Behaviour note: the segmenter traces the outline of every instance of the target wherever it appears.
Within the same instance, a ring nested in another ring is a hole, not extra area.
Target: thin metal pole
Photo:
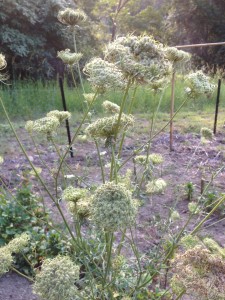
[[[63,85],[63,81],[62,77],[59,77],[59,83],[61,94],[62,100],[64,111],[67,111],[67,109],[65,97]],[[70,146],[71,144],[71,137],[69,123],[68,119],[66,119],[66,125],[68,140]],[[73,154],[73,150],[71,145],[70,150],[70,156],[72,157],[74,156]]]
[[[218,42],[216,43],[210,43],[194,44],[184,45],[180,45],[174,46],[179,49],[180,48],[200,47],[212,46],[225,45],[225,42]]]
[[[217,96],[216,101],[215,117],[214,122],[214,131],[213,129],[214,134],[216,134],[217,124],[218,115],[219,107],[220,94],[221,86],[221,79],[219,79],[218,82]]]
[[[175,69],[172,74],[171,85],[171,98],[170,115],[170,120],[171,118],[170,125],[170,151],[171,151],[175,150],[173,148],[173,123],[174,107],[175,90],[175,72],[176,74]]]

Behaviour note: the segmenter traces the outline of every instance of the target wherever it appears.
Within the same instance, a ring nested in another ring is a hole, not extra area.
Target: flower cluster
[[[147,157],[146,155],[137,155],[137,157],[136,155],[134,159],[136,163],[141,164],[145,164]],[[149,163],[149,158],[148,161]]]
[[[188,204],[188,208],[190,212],[190,213],[194,214],[198,214],[200,211],[200,209],[197,203],[192,201],[193,202],[189,202]]]
[[[4,160],[2,156],[0,156],[0,164],[3,164]]]
[[[23,235],[17,237],[10,241],[7,245],[0,248],[0,276],[9,271],[9,269],[13,262],[13,258],[12,254],[15,253],[21,252],[27,245],[29,241],[29,235],[25,233],[21,234]]]
[[[87,134],[94,138],[99,138],[97,137],[104,138],[111,138],[115,137],[117,133],[127,130],[128,127],[133,126],[134,122],[134,119],[132,115],[130,115],[122,114],[119,124],[118,123],[118,114],[116,114],[116,115],[108,117],[101,118],[97,120],[88,126],[85,131],[86,133]]]
[[[84,55],[81,53],[72,53],[71,54],[70,49],[66,49],[66,50],[59,51],[57,54],[57,58],[58,57],[62,60],[64,64],[67,64],[71,66],[78,63],[82,57]]]
[[[48,136],[46,137],[51,137],[54,132],[55,132],[60,125],[58,118],[52,116],[50,117],[46,117],[33,121],[28,121],[25,126],[26,129],[29,133],[36,132],[40,133],[45,134]]]
[[[92,218],[98,227],[107,231],[115,231],[124,228],[133,224],[135,220],[137,209],[131,196],[131,192],[125,188],[125,186],[121,184],[116,184],[112,182],[108,182],[99,187],[96,191],[93,197],[92,210]]]
[[[33,289],[34,293],[40,296],[44,300],[54,300],[58,299],[69,300],[73,299],[77,293],[77,289],[75,285],[75,281],[79,279],[79,267],[73,263],[69,256],[61,256],[59,255],[52,259],[48,259],[43,262],[41,270],[36,276],[35,285],[34,283]]]
[[[85,218],[89,216],[91,212],[90,209],[92,202],[92,197],[83,197],[85,198],[81,198],[75,202],[69,201],[68,204],[68,210],[72,213],[70,214],[77,215],[75,214],[79,215],[80,218]]]
[[[48,114],[47,112],[47,117],[56,117],[61,124],[64,120],[72,118],[71,117],[71,113],[67,111],[61,111],[56,110],[52,111],[51,110]]]
[[[4,55],[0,53],[0,70],[3,70],[5,67],[6,69],[7,63],[5,59],[5,56]]]
[[[161,154],[155,153],[153,153],[149,155],[149,159],[152,164],[155,165],[161,164],[163,161],[163,156]]]
[[[30,238],[28,234],[26,233],[24,233],[19,236],[15,238],[8,243],[7,248],[8,248],[10,252],[14,253],[18,253],[22,251],[28,244]]]
[[[183,253],[178,253],[172,262],[173,268],[173,276],[171,281],[171,285],[174,292],[177,295],[183,291],[185,291],[185,294],[190,295],[194,299],[210,299],[225,300],[225,287],[224,283],[225,273],[225,262],[219,255],[211,254],[209,250],[201,246],[196,246],[190,249],[189,249]]]
[[[69,186],[63,191],[62,198],[64,200],[67,202],[69,202],[71,201],[75,203],[76,202],[80,199],[85,197],[87,195],[87,191],[86,189],[76,188]]]
[[[95,94],[96,93],[83,93],[83,95],[85,99],[88,103],[90,103],[94,100]]]
[[[109,89],[116,89],[116,88],[120,89],[125,87],[125,81],[121,72],[114,64],[107,62],[107,61],[100,58],[93,58],[90,62],[85,65],[84,72],[89,76],[88,80],[89,80],[93,88],[94,89],[98,91],[99,93],[103,93]]]
[[[133,80],[140,83],[152,83],[160,79],[171,72],[171,66],[170,62],[166,59],[162,44],[158,43],[150,36],[144,36],[138,37],[131,35],[130,36],[117,38],[114,42],[110,43],[105,51],[105,58],[109,61],[114,63],[119,66],[125,77]]]
[[[184,51],[178,49],[174,47],[167,47],[166,49],[165,47],[165,52],[166,58],[170,61],[175,65],[179,62],[188,62],[186,61],[190,60],[191,56],[190,54]]]
[[[201,134],[201,138],[203,138],[207,140],[212,140],[213,138],[213,131],[211,129],[204,127],[202,127],[200,132]]]
[[[161,178],[154,180],[147,183],[146,188],[147,193],[152,194],[158,194],[163,193],[167,185],[165,181]]]
[[[0,53],[0,71],[6,68],[7,64],[6,59],[5,61],[5,57],[4,55]],[[0,74],[0,82],[3,82],[9,78],[10,77],[6,74]]]
[[[8,249],[6,245],[5,247],[1,247],[0,250],[0,276],[8,272],[10,267],[13,262],[13,258],[11,253],[9,249]]]
[[[61,23],[69,26],[73,26],[77,25],[81,22],[86,20],[87,18],[86,14],[81,10],[80,9],[76,10],[70,8],[66,8],[65,10],[59,12],[58,17],[58,19]]]
[[[198,71],[194,73],[188,75],[186,79],[188,86],[185,90],[186,94],[191,98],[196,98],[203,94],[210,94],[214,91],[215,87],[215,85],[210,83],[209,79],[202,71]]]
[[[120,109],[120,106],[110,101],[107,100],[103,102],[102,105],[105,111],[111,113],[119,113]]]

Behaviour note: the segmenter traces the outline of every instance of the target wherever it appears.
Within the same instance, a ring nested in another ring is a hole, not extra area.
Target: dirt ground
[[[202,178],[206,183],[211,180],[216,171],[221,170],[213,180],[209,188],[219,194],[225,191],[225,152],[225,128],[221,128],[219,133],[215,137],[212,142],[205,144],[200,144],[200,135],[189,133],[186,134],[174,133],[174,151],[169,152],[169,134],[165,132],[156,137],[152,144],[151,152],[163,154],[164,160],[163,165],[157,168],[156,173],[167,182],[167,189],[163,195],[157,195],[150,197],[144,194],[142,196],[143,205],[140,207],[136,231],[136,238],[138,246],[143,252],[148,253],[154,245],[156,245],[163,236],[154,224],[157,217],[162,224],[168,217],[171,208],[176,202],[176,208],[181,216],[181,220],[170,230],[179,230],[189,215],[187,198],[184,192],[185,187],[188,182],[192,182],[194,187],[194,192],[193,199],[196,199],[200,194]],[[22,154],[14,138],[10,137],[10,144],[7,136],[5,136],[0,147],[0,152],[4,157],[4,163],[1,168],[1,178],[10,189],[15,190],[24,178],[24,171],[28,170],[28,165],[27,161]],[[66,161],[77,175],[82,176],[88,184],[97,183],[101,182],[101,176],[97,153],[91,140],[90,141],[80,142],[74,147],[74,158],[68,157]],[[10,273],[0,278],[0,300],[36,300],[38,298],[32,294],[31,287],[28,281],[14,273]],[[212,236],[225,248],[225,237],[224,233],[225,223],[223,219],[225,213],[221,212],[215,214],[209,219],[200,233]],[[42,169],[42,175],[47,185],[53,192],[52,185],[53,183],[30,142],[29,143],[23,129],[19,129],[19,133],[31,159],[34,165]],[[145,130],[134,133],[134,139],[132,133],[128,135],[125,142],[122,160],[125,160],[128,156],[132,154],[134,149],[147,141]],[[46,143],[42,141],[40,144],[40,149],[41,157],[51,169],[55,167],[58,162],[56,158],[56,151],[51,147],[45,148]],[[103,157],[105,164],[107,164],[109,155],[102,144],[100,151],[105,153]],[[54,216],[56,214],[54,205],[46,198],[46,203]],[[132,159],[122,171],[124,174],[127,168],[133,169]],[[199,220],[197,217],[189,226],[189,230],[193,229],[195,225]],[[145,128],[145,121],[140,120],[140,128]],[[142,173],[140,167],[137,171],[137,177]],[[39,193],[39,188],[34,185],[34,191]],[[35,177],[30,176],[30,179],[35,182]],[[8,141],[8,147],[4,146]],[[63,202],[62,205],[63,210],[65,210]],[[61,222],[59,218],[57,222]]]

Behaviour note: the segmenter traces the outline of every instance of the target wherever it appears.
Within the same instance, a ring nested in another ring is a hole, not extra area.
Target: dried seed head
[[[163,83],[158,80],[171,73],[171,64],[165,57],[162,44],[158,43],[150,36],[143,36],[139,37],[132,36],[120,37],[113,42],[109,44],[105,51],[105,58],[111,62],[115,63],[121,70],[125,78],[128,78],[139,83],[150,83],[153,85],[153,81],[158,81],[157,84],[158,85]],[[156,85],[152,87],[156,88]]]
[[[158,194],[163,193],[167,185],[165,181],[163,179],[159,178],[159,179],[154,180],[147,183],[146,188],[147,193],[152,194]]]
[[[53,111],[49,111],[51,112],[47,113],[47,117],[56,117],[60,123],[61,123],[66,120],[69,119],[70,119],[71,115],[71,113],[67,111],[61,111],[55,110]]]
[[[137,211],[137,207],[135,206],[131,196],[131,192],[126,189],[124,185],[120,184],[116,184],[112,182],[108,182],[99,187],[96,191],[93,197],[92,210],[92,219],[98,227],[107,231],[115,231],[124,228],[133,224],[134,223]]]
[[[65,10],[59,12],[58,16],[58,20],[63,24],[71,26],[73,26],[77,25],[81,22],[86,20],[87,19],[87,15],[81,10],[75,10],[70,8],[66,8]]]
[[[78,63],[82,57],[84,55],[81,53],[72,53],[71,54],[70,49],[64,49],[66,50],[58,51],[57,56],[58,57],[63,61],[63,63],[67,64],[71,66]]]
[[[172,263],[173,269],[172,268],[173,275],[172,279],[170,283],[173,290],[177,296],[181,291],[185,291],[185,294],[190,295],[194,299],[216,299],[225,300],[225,287],[224,283],[225,273],[225,262],[220,256],[211,254],[210,251],[201,246],[195,246],[188,250],[183,253],[177,253]]]
[[[69,256],[61,256],[59,255],[54,258],[45,260],[42,265],[41,270],[36,276],[35,285],[34,283],[33,289],[34,293],[38,295],[43,299],[47,300],[54,300],[58,299],[69,300],[74,299],[74,295],[77,293],[77,289],[75,285],[75,281],[79,279],[79,267],[73,263]]]
[[[88,103],[91,103],[93,100],[95,96],[95,93],[83,93],[83,95],[85,99]]]

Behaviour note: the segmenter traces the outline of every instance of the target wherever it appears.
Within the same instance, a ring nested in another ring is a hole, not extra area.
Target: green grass
[[[9,114],[11,118],[18,120],[25,120],[38,118],[45,115],[48,111],[56,109],[62,110],[61,95],[57,81],[48,82],[45,84],[39,81],[34,83],[30,81],[18,81],[13,83],[10,85],[1,85],[0,90],[0,95],[3,99]],[[133,113],[150,113],[153,109],[153,93],[147,88],[141,85],[137,90]],[[81,112],[84,106],[82,92],[80,88],[75,89],[70,87],[65,82],[64,86],[67,105],[68,110],[73,113],[77,113]],[[216,91],[209,99],[205,96],[197,100],[193,100],[186,103],[182,110],[188,112],[213,112],[215,108]],[[102,112],[101,103],[105,100],[109,100],[119,104],[122,96],[121,92],[111,91],[99,97],[94,108],[96,115]],[[181,79],[177,79],[176,83],[176,87],[175,110],[183,102],[184,98],[183,89],[184,91],[184,84]],[[165,113],[169,113],[170,107],[170,99],[171,89],[169,85],[165,90],[160,109],[160,112]],[[220,107],[225,109],[225,101],[222,100],[225,98],[225,89],[224,84],[222,84],[221,95],[221,102]],[[87,81],[85,83],[85,88],[86,92],[91,92],[91,88]],[[0,123],[4,121],[2,109],[0,106]],[[132,89],[128,98],[132,98]],[[157,95],[157,101],[161,95]]]

